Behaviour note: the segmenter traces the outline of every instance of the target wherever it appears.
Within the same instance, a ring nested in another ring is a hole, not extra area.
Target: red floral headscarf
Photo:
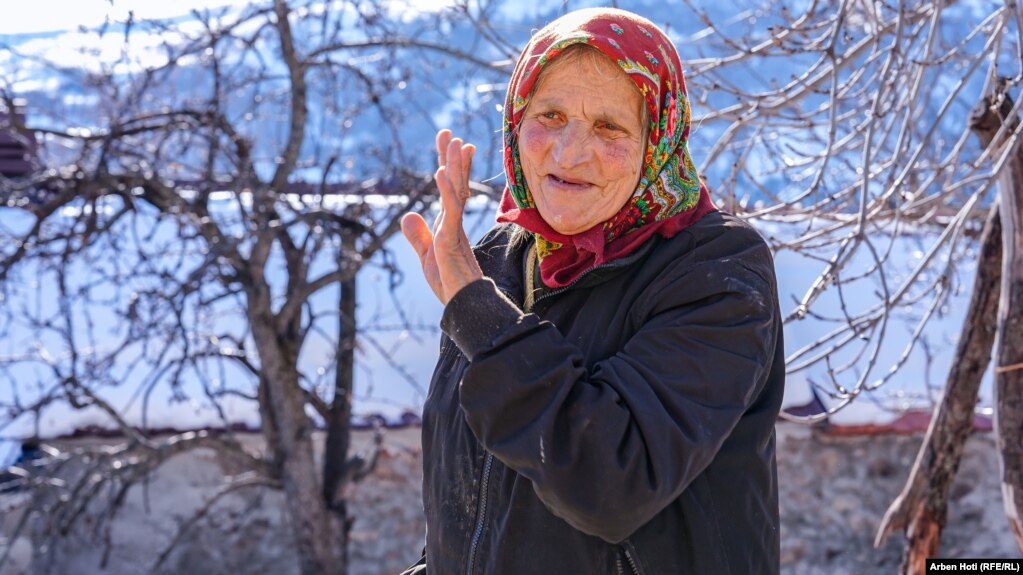
[[[654,234],[671,237],[715,209],[690,157],[687,144],[690,126],[690,107],[680,60],[673,44],[661,30],[648,20],[626,11],[606,7],[574,11],[552,22],[535,34],[520,56],[510,82],[504,109],[504,160],[507,183],[497,220],[516,223],[536,235],[542,281],[549,287],[566,287],[588,270],[631,253]],[[555,231],[539,214],[522,171],[517,139],[519,126],[530,95],[542,69],[568,47],[582,43],[598,50],[616,62],[639,89],[649,112],[649,135],[640,179],[636,189],[620,211],[602,224],[575,235],[564,235]]]

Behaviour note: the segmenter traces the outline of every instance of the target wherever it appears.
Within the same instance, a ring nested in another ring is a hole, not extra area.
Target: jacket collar
[[[484,275],[492,279],[500,290],[519,305],[523,303],[525,264],[525,258],[530,246],[535,242],[535,236],[514,224],[505,224],[492,240],[481,242],[474,250]],[[655,234],[634,252],[586,271],[576,281],[558,291],[587,288],[601,284],[623,273],[636,262],[644,258],[656,244],[665,240]]]

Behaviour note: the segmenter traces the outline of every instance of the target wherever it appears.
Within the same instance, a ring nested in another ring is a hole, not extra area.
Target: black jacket
[[[423,443],[427,545],[423,559],[407,573],[552,575],[601,574],[770,575],[779,571],[779,536],[774,427],[785,385],[782,331],[772,257],[762,238],[738,218],[713,212],[670,240],[656,236],[635,254],[588,272],[575,285],[540,295],[531,313],[521,312],[524,252],[531,240],[508,225],[495,227],[475,249],[486,278],[461,289],[445,307],[440,357],[424,408]]]

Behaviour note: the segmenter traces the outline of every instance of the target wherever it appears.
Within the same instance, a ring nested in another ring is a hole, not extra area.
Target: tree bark
[[[1020,518],[1023,457],[1023,374],[1023,315],[1019,306],[1023,303],[1023,260],[1023,229],[1020,225],[1020,195],[1023,190],[1023,154],[1017,146],[999,181],[999,200],[992,207],[983,231],[974,290],[942,401],[937,408],[906,485],[887,512],[878,530],[874,545],[879,547],[894,530],[905,530],[908,542],[900,572],[904,575],[922,574],[926,571],[925,558],[938,556],[941,532],[946,521],[948,492],[960,462],[964,445],[971,429],[979,386],[994,349],[996,353],[996,429],[1000,448],[1005,506],[1011,528],[1022,551],[1023,539]],[[984,148],[1005,145],[993,140],[1012,109],[1012,101],[1001,91],[984,98],[971,115],[970,124]],[[1002,225],[1002,213],[1008,224]]]
[[[1002,222],[1003,256],[1000,298],[995,349],[996,362],[995,375],[995,429],[1001,460],[1003,503],[1019,549],[1023,552],[1023,155],[1023,148],[1014,137],[1003,145],[1016,146],[998,182]],[[1000,85],[1001,91],[991,97],[991,112],[998,112],[1003,122],[1012,106],[1011,100]],[[1018,125],[1018,118],[1012,118],[1007,132],[1011,134]]]
[[[274,433],[266,437],[277,441],[273,448],[280,471],[290,525],[300,563],[301,572],[305,575],[319,575],[345,572],[345,566],[341,563],[336,526],[324,500],[314,455],[312,432],[313,428],[305,412],[305,399],[299,384],[297,361],[298,348],[275,331],[267,289],[249,287],[248,318],[260,360],[262,373],[266,375],[265,395],[274,426]]]
[[[907,534],[907,545],[900,570],[901,575],[923,574],[926,570],[925,559],[938,555],[941,532],[946,522],[948,493],[960,463],[964,446],[972,428],[980,383],[990,362],[995,335],[995,323],[998,305],[1002,255],[1002,239],[998,205],[994,204],[990,211],[981,236],[977,270],[973,291],[941,402],[937,406],[906,485],[885,514],[875,540],[875,547],[880,547],[892,532],[903,529]]]
[[[351,419],[355,361],[357,284],[356,277],[357,265],[354,261],[356,232],[345,228],[342,232],[342,251],[337,263],[343,274],[340,282],[338,338],[334,395],[326,422],[326,437],[323,472],[324,482],[323,497],[341,524],[341,550],[343,562],[347,565],[347,541],[350,524],[343,495],[343,489],[349,474],[350,423]]]

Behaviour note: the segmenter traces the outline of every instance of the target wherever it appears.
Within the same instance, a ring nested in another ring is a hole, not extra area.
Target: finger
[[[433,236],[430,232],[424,219],[418,213],[405,214],[401,221],[402,232],[419,257],[425,278],[431,289],[442,302],[446,302],[444,295],[443,286],[439,279],[437,265],[432,253]]]
[[[402,217],[401,222],[401,227],[403,234],[411,245],[419,257],[422,262],[433,241],[433,236],[422,216],[417,213],[409,213]]]
[[[442,129],[436,134],[435,143],[438,156],[438,166],[443,168],[446,164],[448,147],[452,137],[452,132],[448,129]]]
[[[438,222],[435,228],[435,233],[450,220],[449,216],[454,215],[460,220],[464,206],[464,200],[461,198],[456,190],[455,181],[452,177],[454,169],[449,165],[438,169],[435,174],[435,179],[439,193],[441,206],[438,216]]]
[[[474,145],[470,144],[464,144],[461,149],[461,160],[463,167],[463,176],[465,199],[468,199],[472,191],[469,184],[471,179],[472,162],[476,149]]]
[[[453,187],[449,175],[450,167],[438,168],[437,185],[440,191],[442,210],[435,232],[435,240],[442,249],[449,249],[456,248],[466,241],[464,238],[465,234],[463,224],[464,200],[458,196]]]
[[[449,143],[447,150],[447,174],[453,190],[459,202],[464,204],[464,202],[468,196],[468,181],[467,174],[464,169],[463,155],[462,151],[464,144],[460,138],[453,138]]]

